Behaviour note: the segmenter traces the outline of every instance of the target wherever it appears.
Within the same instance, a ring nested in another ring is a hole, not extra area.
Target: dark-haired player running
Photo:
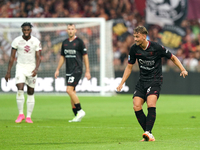
[[[165,57],[172,60],[174,64],[178,66],[181,71],[180,76],[184,77],[188,75],[188,73],[182,65],[176,56],[175,56],[162,46],[155,42],[151,42],[146,40],[146,35],[147,37],[148,32],[144,26],[139,26],[134,29],[134,36],[135,44],[131,48],[128,57],[128,64],[124,72],[122,80],[120,84],[117,88],[117,91],[121,91],[123,85],[131,73],[133,65],[137,59],[139,65],[140,71],[140,77],[135,89],[133,97],[134,110],[139,123],[144,131],[143,137],[143,141],[156,141],[152,133],[152,129],[156,118],[156,103],[159,97],[163,77],[162,76],[162,68],[161,57]],[[144,113],[142,107],[145,102],[147,103],[148,111],[147,117]]]

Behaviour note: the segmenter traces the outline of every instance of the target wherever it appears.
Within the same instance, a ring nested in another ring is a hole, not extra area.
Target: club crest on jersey
[[[73,46],[76,46],[76,43],[73,43]]]
[[[24,51],[28,53],[30,50],[30,46],[26,45],[24,48]]]
[[[153,54],[153,52],[149,52],[149,55],[152,56]]]

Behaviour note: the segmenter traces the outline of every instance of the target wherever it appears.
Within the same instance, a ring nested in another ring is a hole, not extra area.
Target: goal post
[[[38,92],[64,93],[66,91],[65,82],[65,64],[61,67],[60,75],[58,79],[54,79],[54,73],[58,63],[58,59],[60,54],[60,49],[62,41],[68,37],[66,32],[67,24],[71,23],[75,24],[78,31],[77,34],[78,37],[82,38],[88,50],[88,54],[90,63],[90,67],[92,78],[89,82],[84,77],[85,70],[83,71],[83,75],[79,83],[76,88],[77,92],[80,93],[104,95],[112,95],[114,92],[114,71],[112,62],[113,58],[112,47],[112,21],[107,21],[103,18],[2,18],[0,21],[0,42],[1,46],[0,51],[0,57],[2,58],[2,62],[0,62],[0,81],[1,85],[0,92],[12,92],[16,91],[14,80],[15,65],[14,64],[11,72],[12,78],[7,84],[4,78],[7,68],[8,64],[8,56],[10,56],[11,44],[14,38],[22,34],[20,25],[24,22],[30,22],[33,24],[32,33],[35,36],[41,41],[43,50],[42,55],[43,58],[39,69],[37,82],[36,83],[35,91]],[[7,59],[4,60],[4,58],[7,54]]]

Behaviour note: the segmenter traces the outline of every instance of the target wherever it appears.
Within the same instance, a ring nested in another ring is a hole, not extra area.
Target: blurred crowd
[[[113,44],[113,55],[114,53],[113,63],[116,70],[124,70],[127,63],[127,58],[129,51],[130,46],[135,43],[132,34],[133,34],[133,30],[136,26],[141,25],[146,26],[149,32],[148,40],[158,42],[160,38],[160,32],[162,28],[156,25],[147,26],[145,20],[145,16],[138,12],[135,6],[134,0],[9,0],[5,0],[0,2],[0,18],[28,18],[26,17],[35,18],[48,18],[71,17],[102,17],[108,20],[113,20],[113,34],[112,38]],[[180,45],[174,53],[189,71],[196,71],[200,72],[200,24],[198,20],[184,20],[180,26],[185,30],[186,34],[182,39]],[[45,42],[43,42],[43,48],[47,55],[43,58],[43,62],[51,57],[56,60],[56,56],[54,52],[52,52],[52,40],[50,34],[49,35],[41,36]],[[170,61],[166,60],[163,60],[163,67],[164,71],[174,70],[177,71],[177,67]],[[3,64],[3,62],[8,62],[9,56],[2,54],[1,55],[2,51],[0,51],[0,64]],[[99,40],[93,42],[96,50],[97,58],[98,59],[99,52],[98,48]],[[94,30],[87,30],[85,31],[79,31],[81,32],[90,35],[90,32],[97,32]],[[133,71],[139,71],[137,65],[134,65]],[[87,44],[91,39],[86,38],[84,42]],[[0,49],[4,49],[1,46]],[[58,33],[61,35],[63,33]],[[65,36],[66,33],[63,34]]]

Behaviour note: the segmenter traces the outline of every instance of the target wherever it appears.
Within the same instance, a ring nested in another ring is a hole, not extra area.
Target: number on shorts
[[[68,83],[73,83],[75,78],[72,76],[70,78],[69,76]]]
[[[147,90],[147,93],[149,93],[151,88],[150,86]]]

